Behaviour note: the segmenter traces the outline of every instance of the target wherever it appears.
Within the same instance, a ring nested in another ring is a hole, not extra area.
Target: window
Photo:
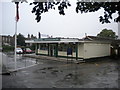
[[[40,44],[40,50],[47,50],[48,48],[47,44]]]
[[[66,43],[62,43],[58,45],[58,50],[61,51],[65,51],[66,52],[68,47],[71,47],[74,53],[76,50],[75,51],[76,47],[75,44],[71,43],[65,44]]]

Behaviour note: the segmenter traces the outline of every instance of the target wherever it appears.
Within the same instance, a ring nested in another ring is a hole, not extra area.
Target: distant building
[[[24,39],[27,40],[32,40],[37,39],[36,36],[35,37],[32,33],[31,36],[29,33],[27,38]],[[26,46],[32,46],[34,44],[30,43],[26,43]]]
[[[11,35],[5,36],[6,35],[1,35],[0,38],[3,38],[1,39],[2,41],[2,45],[6,45],[13,46],[14,44],[14,37],[10,36]]]

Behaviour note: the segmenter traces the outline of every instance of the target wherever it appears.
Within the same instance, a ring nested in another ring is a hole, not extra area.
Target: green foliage
[[[32,50],[35,50],[35,44],[31,44],[33,45],[29,48]]]
[[[114,18],[112,16],[114,13],[118,13],[118,17],[113,20],[116,22],[120,22],[120,1],[118,2],[79,2],[78,0],[76,10],[77,14],[80,10],[81,13],[93,12],[97,11],[102,8],[104,9],[104,16],[100,16],[99,19],[99,20],[102,24],[105,23],[110,23],[110,19]]]
[[[25,46],[26,45],[25,42],[25,37],[21,34],[19,33],[17,36],[17,45],[21,46]]]
[[[64,0],[60,2],[61,1],[56,1],[56,2],[53,0],[53,2],[48,1],[50,2],[36,2],[30,3],[30,5],[34,5],[32,12],[33,14],[34,12],[36,16],[35,20],[36,18],[37,22],[40,22],[41,18],[41,14],[49,11],[49,9],[54,9],[55,11],[55,5],[58,5],[59,14],[61,15],[65,15],[64,9],[66,8],[67,9],[70,5],[71,7],[71,5],[68,0]]]
[[[113,19],[115,20],[113,21],[118,22],[120,22],[120,1],[118,2],[98,2],[100,1],[96,2],[98,1],[94,2],[83,2],[77,1],[76,6],[77,4],[76,8],[76,12],[78,13],[80,12],[82,13],[95,12],[102,8],[104,9],[104,16],[100,16],[99,19],[99,20],[102,24],[106,23],[110,23],[110,20],[114,18],[113,17],[112,15],[115,13],[118,13],[118,17]],[[30,5],[34,5],[32,12],[33,13],[35,13],[37,22],[40,22],[41,18],[41,14],[49,11],[49,9],[55,9],[55,5],[58,5],[58,10],[60,15],[65,15],[64,9],[66,8],[67,9],[70,5],[71,7],[71,5],[68,0],[64,0],[58,1],[53,0],[53,2],[47,1],[49,2],[36,2],[30,3]]]
[[[2,48],[3,48],[3,52],[15,51],[14,50],[14,46],[3,45]]]
[[[98,34],[96,35],[99,37],[104,37],[114,39],[118,38],[117,37],[116,33],[111,30],[104,29]]]

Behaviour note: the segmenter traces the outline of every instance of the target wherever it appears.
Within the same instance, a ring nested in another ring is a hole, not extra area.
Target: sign
[[[72,55],[72,48],[68,48],[67,51],[67,55]]]
[[[60,38],[39,38],[41,39],[37,39],[34,41],[60,41]]]

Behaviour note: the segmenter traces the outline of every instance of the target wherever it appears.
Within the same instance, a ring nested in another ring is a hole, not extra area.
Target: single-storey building
[[[87,59],[101,57],[110,56],[110,52],[111,42],[108,40],[94,40],[91,38],[87,36],[88,37],[82,38],[84,39],[72,38],[43,38],[31,40],[26,40],[25,43],[31,43],[36,45],[36,48],[35,53],[38,55],[44,55],[56,57],[72,58],[79,59]]]
[[[106,41],[110,43],[111,43],[110,54],[111,58],[119,58],[120,56],[120,39],[116,39],[104,37],[100,37],[92,36],[87,36],[87,38],[90,38],[95,41]]]

